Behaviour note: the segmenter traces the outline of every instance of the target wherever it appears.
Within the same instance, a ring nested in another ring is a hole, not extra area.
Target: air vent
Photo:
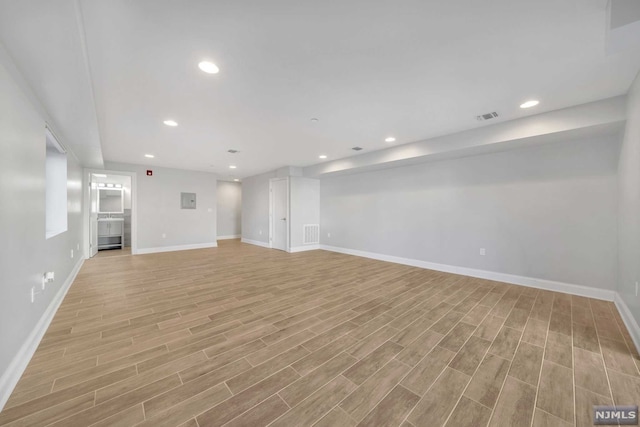
[[[488,113],[477,116],[477,120],[480,121],[484,121],[496,118],[498,117],[498,113],[496,112],[490,112],[492,113]]]
[[[353,147],[352,150],[356,151],[360,151],[364,148],[360,147],[356,146],[357,147]]]
[[[314,244],[319,244],[319,224],[303,224],[303,245]]]
[[[229,149],[228,152],[229,153],[233,154],[238,153],[238,150],[233,149]]]

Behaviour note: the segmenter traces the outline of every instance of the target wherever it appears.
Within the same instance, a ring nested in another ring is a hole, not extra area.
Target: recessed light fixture
[[[235,169],[238,167],[235,165],[230,165],[229,168],[231,169]]]
[[[319,155],[319,158],[322,159],[326,159],[327,157],[327,155]]]
[[[236,178],[235,180],[234,178],[234,182],[239,182],[240,180]]]
[[[214,63],[207,61],[203,61],[198,64],[198,67],[204,72],[210,74],[216,74],[219,72],[219,68]]]
[[[145,154],[144,156],[147,158],[154,158],[155,156],[151,154]]]
[[[108,176],[105,174],[93,174],[94,177],[105,178]]]
[[[533,107],[538,105],[540,101],[536,100],[529,100],[520,105],[520,108],[525,109]]]
[[[164,123],[164,124],[171,127],[175,127],[179,125],[178,124],[176,121],[172,120],[166,120],[162,122]]]
[[[396,138],[394,137],[387,137],[385,140],[385,142],[391,143],[396,141]]]

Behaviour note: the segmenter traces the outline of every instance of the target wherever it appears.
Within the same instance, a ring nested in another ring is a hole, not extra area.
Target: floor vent
[[[307,245],[308,244],[319,244],[319,224],[303,224],[303,244]]]

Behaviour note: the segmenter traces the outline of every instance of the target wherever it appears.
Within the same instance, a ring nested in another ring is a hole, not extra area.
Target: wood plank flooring
[[[86,262],[4,410],[0,414],[0,425],[19,426],[308,426],[592,426],[592,404],[639,404],[640,395],[639,357],[613,303],[321,251],[290,254],[225,240],[219,248],[138,256],[95,258]]]

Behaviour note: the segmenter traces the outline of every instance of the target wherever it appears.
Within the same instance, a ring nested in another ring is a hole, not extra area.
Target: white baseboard
[[[259,246],[266,248],[270,248],[270,245],[267,243],[259,241],[243,238],[241,240],[242,243],[246,243],[254,245]]]
[[[217,242],[212,242],[206,243],[183,245],[169,246],[164,247],[146,248],[138,248],[137,254],[150,254],[155,253],[168,252],[188,250],[198,249],[213,248],[217,248]]]
[[[616,291],[595,288],[574,284],[560,282],[496,272],[442,264],[375,253],[325,245],[320,245],[320,249],[368,258],[450,273],[519,285],[571,294],[586,297],[610,301],[614,301]]]
[[[289,251],[291,253],[303,252],[304,251],[316,250],[320,249],[320,245],[316,244],[314,245],[309,245],[294,247],[290,248]]]
[[[221,236],[217,236],[217,240],[222,240],[237,239],[241,237],[241,235],[237,234],[239,235],[231,235]]]
[[[614,302],[619,312],[626,327],[629,332],[637,350],[640,352],[640,327],[635,319],[626,303],[618,292],[615,296]]]
[[[0,411],[2,411],[10,396],[32,358],[58,309],[81,268],[85,260],[84,255],[82,255],[67,278],[54,297],[36,325],[0,379]]]

